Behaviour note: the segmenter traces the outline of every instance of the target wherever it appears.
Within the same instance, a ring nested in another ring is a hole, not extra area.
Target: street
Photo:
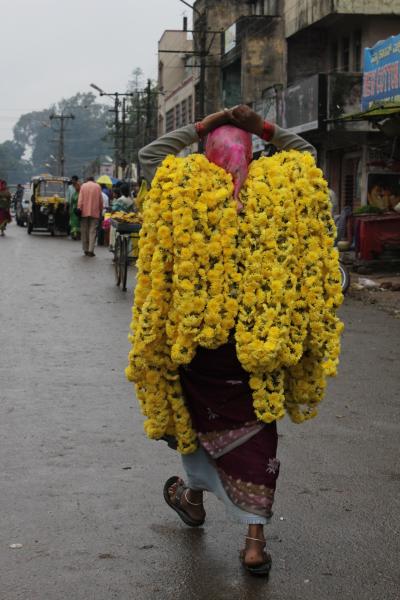
[[[36,233],[30,236],[13,222],[0,242],[1,271],[0,452],[0,600],[248,600],[397,600],[400,596],[399,550],[400,472],[399,449],[399,408],[400,320],[348,297],[341,312],[346,325],[339,376],[332,382],[318,418],[298,427],[285,420],[279,424],[281,473],[278,483],[274,518],[266,534],[274,562],[269,582],[255,580],[241,571],[237,555],[244,542],[244,530],[228,521],[221,505],[209,496],[206,501],[207,522],[203,529],[187,529],[162,499],[163,483],[169,476],[182,473],[179,457],[162,442],[147,441],[132,386],[124,378],[129,343],[127,337],[131,313],[133,270],[129,274],[127,294],[115,287],[111,255],[106,248],[96,248],[96,258],[82,257],[80,242]]]

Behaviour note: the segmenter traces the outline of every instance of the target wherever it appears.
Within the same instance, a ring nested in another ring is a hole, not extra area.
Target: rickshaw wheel
[[[32,233],[33,227],[32,223],[30,218],[28,219],[27,228],[27,233],[30,234]]]
[[[122,243],[121,238],[118,234],[115,241],[114,252],[114,257],[115,277],[116,285],[119,286],[121,282],[121,265]]]

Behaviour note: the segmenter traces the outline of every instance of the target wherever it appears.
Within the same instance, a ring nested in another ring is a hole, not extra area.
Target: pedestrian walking
[[[235,341],[235,330],[231,330],[228,343],[212,348],[198,345],[193,360],[179,369],[180,386],[198,446],[196,451],[181,452],[187,482],[176,476],[169,478],[164,485],[164,499],[188,526],[202,526],[206,516],[203,504],[203,491],[211,491],[222,501],[234,519],[248,527],[245,544],[241,557],[243,566],[253,575],[268,575],[271,565],[271,557],[265,550],[264,526],[271,520],[275,489],[280,465],[277,456],[277,431],[275,417],[266,422],[257,419],[253,403],[254,397],[249,382],[249,374],[238,360]],[[247,178],[252,157],[251,132],[282,150],[293,149],[315,155],[315,149],[302,138],[264,120],[246,106],[208,116],[201,122],[164,135],[141,150],[139,155],[142,171],[149,182],[167,155],[176,154],[211,132],[206,147],[206,158],[232,175],[238,212],[243,212],[243,206],[238,199],[239,191]],[[173,194],[172,215],[166,211],[164,224],[157,230],[165,238],[159,254],[155,252],[142,258],[144,287],[152,265],[169,248],[168,226],[173,220],[173,239],[183,243],[192,223],[188,210],[181,222],[178,216],[184,193],[179,186],[174,190],[173,175],[168,181],[170,164],[165,167],[167,183],[157,182],[154,193],[165,187],[165,194]],[[146,414],[157,429],[157,423],[168,423],[168,417],[162,416],[165,405],[151,405],[174,379],[169,358],[159,358],[169,372],[153,396],[149,393],[158,377],[157,370],[150,372],[147,384],[135,378],[143,367],[143,357],[133,347],[129,377],[134,380]],[[143,319],[133,331],[139,341],[142,330],[144,336],[156,314],[165,314],[168,295],[161,294],[162,309],[157,308],[156,300],[162,275],[161,267],[155,263],[154,288],[143,308],[135,307],[134,318]],[[212,267],[210,262],[194,287],[194,299],[186,308],[192,328],[196,326],[195,303],[201,303],[201,281]],[[178,420],[174,430],[182,433],[183,409],[179,409],[179,392],[174,391],[167,397]],[[216,199],[201,200],[198,180],[191,180],[187,193],[200,200],[198,211],[208,209],[202,202],[216,203]],[[186,251],[185,274],[190,273],[192,249],[188,241],[188,248],[176,247],[170,255],[178,258]],[[171,315],[166,325],[168,337],[181,328],[183,316]],[[183,276],[165,274],[166,293],[170,282]],[[176,439],[164,434],[163,439],[176,448]],[[212,337],[214,328],[222,326],[217,319],[207,333]],[[203,244],[201,233],[195,233],[196,244]],[[160,205],[168,206],[168,197],[161,196]],[[139,271],[138,303],[143,292],[140,288],[141,276]],[[158,206],[150,209],[155,216],[160,212]],[[148,232],[147,245],[154,239],[154,235]],[[157,438],[157,434],[147,429],[149,437]],[[229,122],[237,127],[220,127]],[[186,178],[190,177],[192,166],[188,168]],[[155,359],[148,359],[155,366]],[[281,289],[277,280],[276,289]]]
[[[74,240],[80,240],[81,220],[78,209],[78,204],[79,194],[81,186],[79,179],[76,175],[71,178],[71,188],[69,195],[69,199],[68,203],[69,209],[69,223],[71,239]]]
[[[4,180],[0,180],[0,235],[4,237],[7,224],[11,222],[11,215],[10,211],[11,205],[11,194],[7,186],[7,182]]]
[[[109,194],[109,190],[105,184],[101,184],[102,195],[103,201],[103,208],[101,216],[98,223],[97,234],[97,242],[99,246],[104,246],[105,238],[105,232],[103,228],[104,215],[109,209],[110,203]]]
[[[87,181],[80,187],[78,202],[78,210],[81,217],[81,236],[83,251],[86,256],[93,257],[95,256],[94,250],[96,239],[97,228],[99,220],[102,214],[103,206],[103,200],[100,185],[95,182],[93,177],[88,177]]]

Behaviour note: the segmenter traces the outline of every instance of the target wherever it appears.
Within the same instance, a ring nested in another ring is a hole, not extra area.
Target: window
[[[264,13],[264,1],[262,0],[257,0],[253,5],[253,14],[256,15],[263,15]]]
[[[277,0],[250,0],[249,5],[250,3],[250,14],[254,16],[278,16],[278,4]]]
[[[65,183],[62,181],[49,181],[43,180],[40,182],[39,193],[40,196],[48,197],[57,196],[61,197],[65,197]]]
[[[168,132],[174,130],[174,109],[170,109],[166,114],[166,132]]]
[[[353,39],[353,70],[357,72],[361,72],[361,67],[362,45],[362,36],[361,31],[357,30],[354,34]]]
[[[181,102],[181,122],[182,126],[187,125],[188,121],[187,120],[187,101],[186,99]]]
[[[344,37],[342,38],[341,49],[341,67],[342,71],[349,71],[350,69],[350,38],[348,37]]]
[[[181,127],[181,105],[179,104],[178,103],[175,107],[175,127],[177,128]]]
[[[193,121],[193,97],[191,94],[187,100],[188,107],[187,111],[188,115],[188,123],[192,123]]]

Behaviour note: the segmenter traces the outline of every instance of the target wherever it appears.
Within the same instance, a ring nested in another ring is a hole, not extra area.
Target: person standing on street
[[[81,216],[81,235],[83,251],[86,256],[95,257],[94,249],[96,237],[98,221],[102,214],[103,206],[103,200],[101,188],[95,181],[93,177],[89,177],[85,183],[80,188],[78,203],[78,210]]]
[[[8,189],[7,184],[5,180],[0,180],[0,235],[3,236],[5,235],[5,230],[8,223],[11,222],[11,215],[10,211],[11,203],[11,194]]]
[[[98,246],[104,246],[105,232],[102,226],[103,221],[104,217],[104,214],[108,211],[110,202],[109,199],[109,195],[107,187],[105,184],[101,184],[101,188],[103,201],[103,209],[98,225],[97,240]]]
[[[77,209],[79,194],[80,189],[81,185],[77,176],[72,176],[72,192],[70,196],[69,203],[69,221],[71,240],[80,240],[80,222],[81,220]]]

